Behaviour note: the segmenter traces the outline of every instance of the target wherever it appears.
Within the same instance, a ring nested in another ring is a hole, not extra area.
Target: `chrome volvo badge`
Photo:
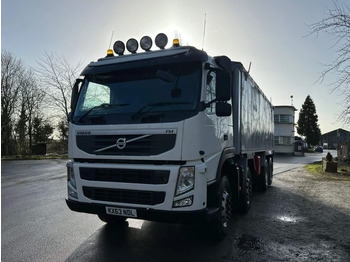
[[[117,148],[121,150],[125,148],[126,144],[126,138],[119,138],[116,143]]]

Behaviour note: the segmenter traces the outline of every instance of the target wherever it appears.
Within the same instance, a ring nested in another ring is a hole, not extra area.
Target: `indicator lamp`
[[[123,42],[118,40],[118,41],[115,42],[113,46],[114,52],[119,55],[123,55],[123,54],[125,50],[125,46]]]
[[[180,46],[179,39],[175,38],[174,40],[173,38],[173,47],[179,47]]]
[[[135,54],[138,48],[138,43],[136,39],[132,38],[128,40],[126,44],[126,47],[128,51],[134,54],[134,52]]]
[[[151,49],[152,45],[152,40],[149,36],[146,36],[142,37],[140,41],[140,45],[143,50],[148,51]]]
[[[114,57],[114,54],[112,49],[108,49],[107,52],[107,56],[105,57]]]
[[[156,46],[160,48],[160,49],[164,49],[168,42],[168,40],[167,36],[163,33],[159,33],[156,37],[155,40]]]

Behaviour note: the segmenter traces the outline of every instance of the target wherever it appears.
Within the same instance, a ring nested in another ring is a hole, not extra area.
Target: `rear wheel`
[[[267,187],[268,189],[269,177],[269,168],[267,159],[264,160],[264,165],[261,169],[261,173],[260,174],[258,177],[258,187],[259,191],[266,191]]]
[[[269,158],[268,163],[268,170],[269,174],[268,179],[268,185],[271,185],[273,181],[273,159],[271,158]]]

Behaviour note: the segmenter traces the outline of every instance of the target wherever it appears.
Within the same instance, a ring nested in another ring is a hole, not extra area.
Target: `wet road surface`
[[[64,200],[66,193],[65,160],[24,161],[2,162],[2,247],[1,251],[2,261],[332,261],[350,261],[350,206],[344,202],[344,195],[349,199],[350,185],[345,183],[325,183],[304,175],[305,171],[297,167],[308,161],[306,157],[276,156],[274,185],[264,193],[254,192],[252,208],[248,214],[235,216],[228,237],[223,241],[218,243],[212,240],[203,226],[175,225],[128,219],[128,225],[120,228],[109,227],[99,220],[97,216],[72,212],[66,206]],[[330,191],[335,190],[335,199],[316,189],[321,188]],[[313,155],[319,160],[321,154]]]

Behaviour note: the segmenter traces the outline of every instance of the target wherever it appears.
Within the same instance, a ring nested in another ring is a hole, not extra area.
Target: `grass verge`
[[[1,161],[5,161],[20,160],[36,160],[53,159],[66,159],[67,157],[67,155],[65,154],[61,155],[49,154],[47,155],[32,155],[24,156],[20,155],[10,156],[6,156],[1,158]]]
[[[338,171],[337,173],[333,173],[323,172],[322,167],[322,161],[319,161],[306,165],[305,169],[309,172],[320,178],[325,179],[333,180],[346,181],[350,181],[350,166],[349,164],[345,165],[338,165]]]

